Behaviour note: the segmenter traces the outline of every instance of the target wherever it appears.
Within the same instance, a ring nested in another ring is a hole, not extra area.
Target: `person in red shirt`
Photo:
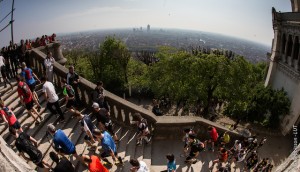
[[[211,168],[212,170],[214,166],[216,163],[227,163],[228,159],[228,155],[232,153],[224,148],[220,148],[218,159],[214,160],[212,165]],[[223,165],[218,165],[221,166]]]
[[[85,163],[87,163],[88,167],[90,172],[109,172],[109,170],[105,167],[103,165],[98,157],[94,155],[88,156],[90,155],[85,155],[81,156],[83,157]]]
[[[210,135],[210,140],[209,138],[208,142],[211,142],[211,149],[213,153],[214,151],[214,145],[217,141],[218,137],[218,134],[216,128],[212,126],[209,126],[208,129],[208,131]]]
[[[1,108],[0,113],[3,119],[6,123],[7,125],[8,123],[10,134],[11,132],[14,136],[16,134],[15,130],[20,130],[18,131],[23,132],[22,128],[21,128],[20,124],[17,119],[13,111],[7,106],[6,107],[3,100],[0,100],[0,106]]]
[[[36,118],[41,118],[39,119],[42,120],[42,118],[35,108],[34,107],[33,95],[29,88],[29,87],[26,83],[21,80],[21,76],[19,74],[16,78],[17,83],[17,89],[18,95],[20,99],[22,104],[25,104],[25,108],[27,109],[29,115],[30,114],[34,119],[35,122],[36,120],[36,124],[39,124],[41,122]],[[34,117],[36,116],[32,113],[34,113],[38,116],[36,117]]]

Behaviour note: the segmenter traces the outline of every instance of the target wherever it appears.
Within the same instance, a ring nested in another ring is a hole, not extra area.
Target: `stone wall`
[[[300,143],[297,147],[291,154],[281,165],[276,168],[275,172],[299,172],[300,170]]]

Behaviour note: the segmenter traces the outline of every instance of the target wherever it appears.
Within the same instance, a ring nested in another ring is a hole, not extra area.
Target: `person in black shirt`
[[[190,152],[188,157],[186,158],[185,163],[191,163],[195,164],[197,161],[196,157],[197,158],[200,152],[204,150],[204,144],[197,139],[196,140],[196,135],[194,134],[189,134],[189,142]]]
[[[76,114],[78,119],[80,120],[80,123],[82,128],[85,132],[87,134],[84,138],[85,142],[87,143],[90,148],[88,149],[93,150],[95,150],[97,146],[92,145],[97,141],[95,141],[96,137],[95,138],[94,133],[97,129],[98,130],[96,126],[93,124],[91,119],[88,115]]]
[[[23,132],[22,131],[19,135],[17,131],[16,134],[17,138],[15,144],[15,145],[20,154],[24,159],[29,161],[30,160],[38,166],[38,167],[42,168],[46,171],[48,170],[44,167],[47,166],[48,168],[52,168],[51,167],[47,162],[43,160],[43,156],[41,151],[37,149],[37,141],[32,137]],[[26,153],[29,157],[29,158],[23,154]]]
[[[93,91],[91,95],[92,101],[93,102],[99,103],[99,102],[101,95],[105,95],[103,93],[104,89],[103,86],[103,82],[101,81],[99,81],[96,83],[97,85]]]
[[[80,97],[78,91],[78,87],[80,80],[79,81],[79,76],[74,70],[74,66],[70,66],[69,69],[69,73],[67,73],[67,84],[72,86],[72,87],[74,90],[75,94],[75,98],[77,102],[77,104],[80,104]]]
[[[60,160],[59,158],[54,152],[50,152],[50,157],[56,164],[55,168],[54,166],[53,172],[75,172],[75,169],[72,164],[67,158],[63,157]]]
[[[97,103],[93,103],[92,108],[93,106],[95,117],[96,115],[97,120],[100,130],[107,130],[113,137],[115,141],[118,141],[118,138],[116,134],[113,130],[112,125],[113,125],[110,116],[109,111],[105,108],[100,108],[99,104]]]

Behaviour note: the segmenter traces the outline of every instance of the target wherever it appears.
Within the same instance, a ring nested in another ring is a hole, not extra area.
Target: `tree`
[[[124,43],[117,39],[113,37],[107,37],[104,42],[100,46],[100,51],[95,53],[89,54],[88,59],[94,74],[97,80],[101,80],[105,83],[106,87],[115,92],[122,93],[126,87],[128,83],[128,68],[127,68],[130,57],[130,53]]]

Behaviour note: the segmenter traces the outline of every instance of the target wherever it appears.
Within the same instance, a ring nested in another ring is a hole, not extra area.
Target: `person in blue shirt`
[[[111,135],[106,131],[100,132],[102,131],[97,130],[93,132],[95,133],[94,134],[101,144],[103,151],[100,156],[101,156],[102,160],[105,162],[104,165],[106,164],[110,166],[113,165],[107,160],[109,159],[105,158],[111,156],[116,165],[123,165],[122,158],[118,156],[116,149],[116,145]]]
[[[22,67],[22,71],[20,75],[21,75],[24,80],[29,87],[31,91],[33,94],[33,99],[35,103],[37,106],[38,113],[40,111],[41,107],[40,103],[39,105],[39,101],[36,91],[35,93],[36,81],[34,78],[36,78],[41,84],[41,82],[32,70],[32,69],[27,67],[25,62],[22,62],[21,67]]]
[[[48,133],[52,135],[53,137],[54,148],[59,154],[63,156],[66,155],[73,155],[82,162],[83,162],[82,158],[78,156],[77,151],[76,153],[76,148],[75,146],[71,141],[65,134],[61,129],[56,130],[55,126],[52,124],[47,125]]]
[[[168,161],[167,168],[167,172],[175,172],[176,170],[176,164],[175,159],[173,154],[167,154],[166,157]]]

